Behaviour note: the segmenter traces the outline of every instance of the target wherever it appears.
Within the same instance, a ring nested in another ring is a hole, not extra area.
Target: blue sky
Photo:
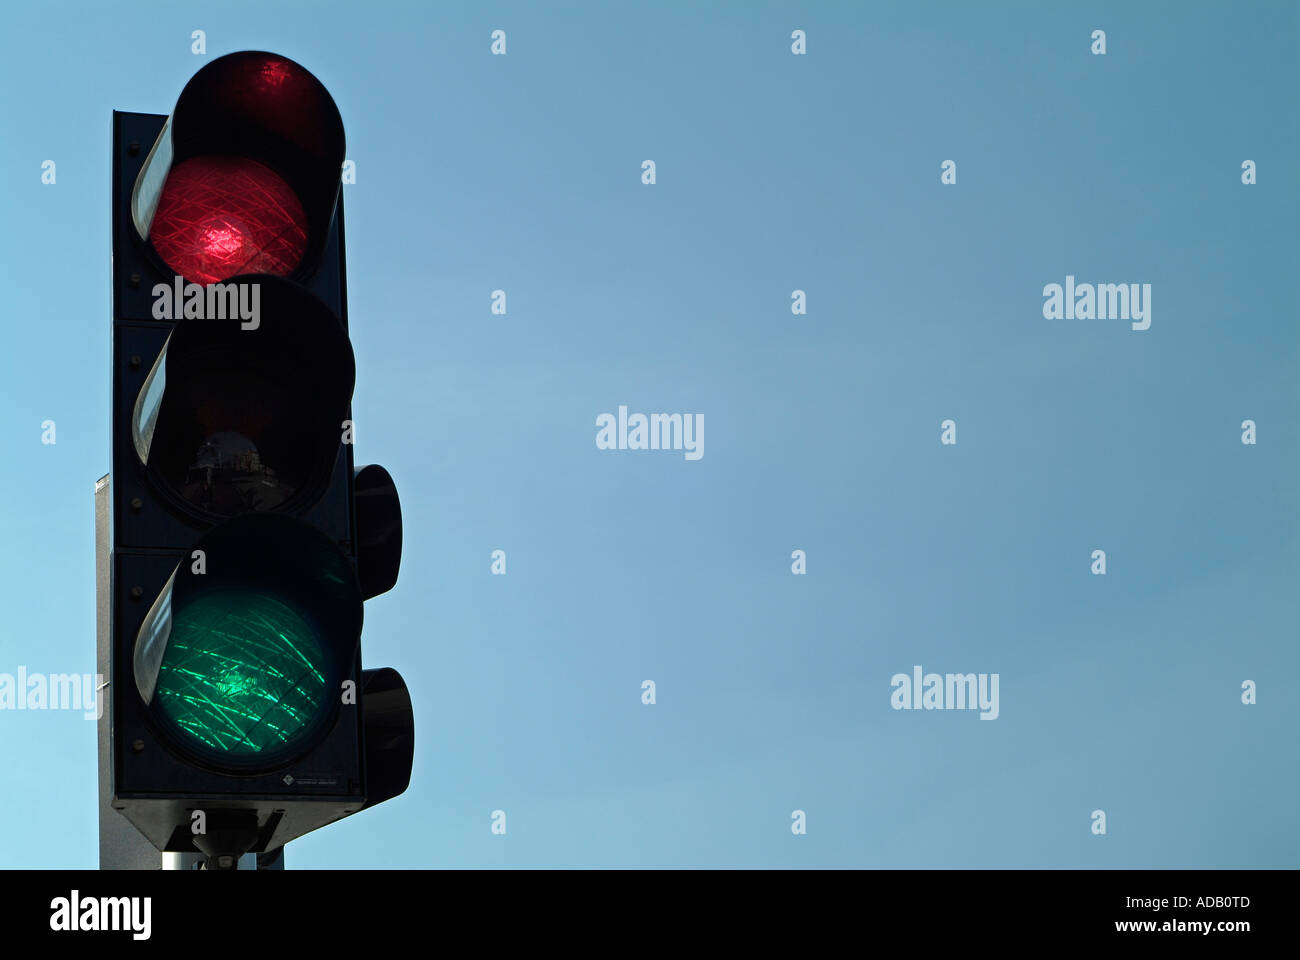
[[[110,119],[112,109],[167,113],[191,73],[223,52],[265,48],[296,59],[322,79],[340,106],[357,180],[345,188],[357,462],[383,462],[403,495],[406,543],[398,587],[366,605],[364,660],[401,670],[415,699],[418,752],[404,796],[291,843],[289,867],[1282,867],[1300,863],[1295,823],[1300,523],[1296,70],[1300,9],[1294,4],[184,4],[154,3],[6,5],[0,19],[6,137],[0,147],[0,274],[11,303],[1,370],[9,469],[0,472],[2,673],[94,671],[93,481],[108,470]],[[0,727],[0,867],[96,865],[95,726],[72,712],[3,712]],[[618,408],[704,414],[706,454],[597,450],[595,418]],[[1001,715],[890,709],[892,675],[925,670],[999,674]],[[1152,323],[1044,319],[1042,288],[1066,279],[1152,284]],[[492,290],[507,291],[508,315],[490,314]],[[807,56],[790,54],[793,29],[807,31]],[[1089,573],[1093,549],[1107,551],[1107,575]],[[206,30],[207,56],[191,54],[191,30]],[[496,28],[507,31],[507,56],[488,52]],[[807,551],[807,575],[791,575],[792,550]],[[507,575],[489,573],[494,549],[507,551]],[[1089,53],[1092,30],[1106,30],[1107,54]],[[957,445],[939,443],[945,418],[957,421]],[[1258,443],[1240,443],[1242,420],[1257,421]],[[1242,680],[1258,683],[1257,704],[1240,703]],[[794,289],[807,291],[807,315],[790,313]],[[1257,162],[1258,184],[1240,183],[1244,159]],[[1090,832],[1092,810],[1106,811],[1107,835]],[[507,812],[507,836],[489,831],[495,809]],[[807,812],[807,835],[791,834],[793,810]],[[940,163],[952,159],[958,183],[940,184]],[[40,443],[45,419],[57,421],[57,444]],[[644,679],[656,681],[657,704],[640,703]]]

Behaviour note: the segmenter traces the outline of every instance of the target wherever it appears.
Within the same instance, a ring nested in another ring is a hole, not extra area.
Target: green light
[[[158,677],[155,699],[162,714],[194,749],[230,759],[269,757],[290,750],[322,714],[326,699],[323,653],[315,630],[292,609],[273,597],[245,589],[225,589],[201,594],[174,615],[171,632]]]

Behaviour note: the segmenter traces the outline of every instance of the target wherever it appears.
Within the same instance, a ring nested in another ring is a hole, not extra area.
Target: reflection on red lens
[[[307,239],[305,214],[293,189],[269,167],[246,158],[231,156],[202,156],[183,161],[170,171],[162,190],[150,232],[150,241],[165,263],[185,280],[204,284],[216,282],[243,273],[266,273],[284,276],[294,271],[304,255]]]

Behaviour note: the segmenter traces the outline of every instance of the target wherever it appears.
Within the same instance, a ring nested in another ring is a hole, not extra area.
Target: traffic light
[[[401,560],[401,511],[394,483],[384,467],[354,468],[350,409],[355,367],[348,332],[341,177],[345,141],[339,111],[323,85],[302,66],[274,53],[242,52],[215,59],[188,81],[171,115],[113,113],[112,462],[109,484],[111,539],[108,628],[111,803],[160,851],[202,853],[217,863],[266,850],[405,791],[413,763],[413,715],[406,685],[393,669],[362,670],[360,644],[364,601],[393,587]]]

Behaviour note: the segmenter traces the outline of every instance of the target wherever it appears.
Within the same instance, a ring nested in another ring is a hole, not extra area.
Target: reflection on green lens
[[[156,688],[155,701],[164,717],[182,732],[182,739],[204,752],[231,759],[260,757],[264,759],[287,750],[316,720],[326,704],[323,654],[315,630],[298,614],[279,600],[250,590],[228,589],[201,594],[175,613]]]

